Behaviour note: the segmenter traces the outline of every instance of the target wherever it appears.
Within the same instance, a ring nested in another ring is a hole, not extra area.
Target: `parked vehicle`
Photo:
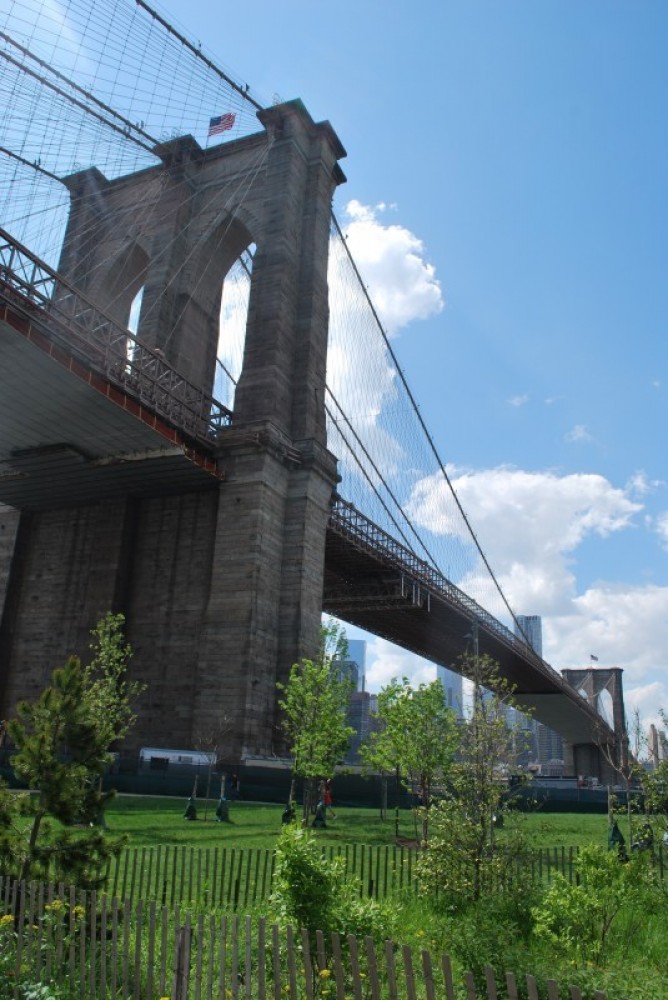
[[[215,753],[194,750],[145,747],[140,749],[139,758],[140,768],[149,768],[159,770],[165,770],[172,766],[178,766],[207,767],[215,765],[217,758]]]

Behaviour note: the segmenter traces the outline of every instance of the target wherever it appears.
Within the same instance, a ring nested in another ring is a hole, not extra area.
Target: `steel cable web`
[[[386,531],[409,546],[416,554],[437,569],[495,617],[511,626],[515,618],[473,531],[422,418],[358,270],[335,217],[331,229],[329,275],[330,297],[330,323],[327,380],[328,447],[339,458],[340,494]]]
[[[0,221],[15,237],[53,267],[57,267],[69,206],[68,191],[57,178],[94,166],[110,179],[159,163],[153,145],[189,133],[206,147],[209,117],[231,110],[236,122],[226,138],[233,139],[259,131],[255,111],[268,102],[260,102],[142,0],[111,0],[92,4],[86,0],[11,0],[5,15],[0,14],[0,98],[6,111],[0,126]],[[341,495],[472,597],[489,612],[510,624],[512,615],[446,474],[337,224],[333,220],[330,247],[330,335],[326,400],[329,447],[339,460]],[[235,383],[241,369],[250,267],[239,264],[225,277],[221,315],[221,336],[215,395],[232,408]],[[140,228],[159,201],[157,195],[138,208],[132,222]]]
[[[12,0],[0,17],[0,97],[4,110],[0,131],[0,218],[5,228],[53,267],[57,265],[69,203],[66,189],[55,179],[94,166],[110,179],[160,162],[151,147],[182,134],[191,134],[205,147],[209,118],[230,111],[236,118],[226,138],[234,139],[259,130],[255,111],[263,105],[195,45],[164,22],[159,12],[140,0],[111,0],[92,4],[86,0]]]

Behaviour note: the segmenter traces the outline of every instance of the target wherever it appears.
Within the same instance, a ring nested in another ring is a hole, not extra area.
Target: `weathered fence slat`
[[[349,958],[349,962],[353,985],[353,992],[356,1000],[362,1000],[363,990],[361,972],[358,955],[357,940],[350,934],[347,939]]]
[[[441,966],[446,994],[446,1000],[455,1000],[455,993],[450,957],[444,954],[441,958]]]
[[[286,930],[287,942],[287,954],[288,976],[288,982],[291,1000],[297,1000],[297,975],[295,957],[295,951],[294,932],[292,927],[288,926]]]
[[[396,975],[396,967],[394,957],[393,945],[389,941],[385,943],[385,959],[387,972],[388,988],[390,1000],[397,1000],[398,995]]]
[[[404,969],[404,973],[406,981],[406,993],[409,1000],[417,1000],[414,972],[411,949],[407,946],[402,946],[402,953]]]
[[[485,968],[485,975],[487,995],[487,1000],[498,1000],[498,996],[496,986],[496,982],[494,970],[489,964]]]
[[[470,971],[464,974],[464,984],[466,991],[467,1000],[476,1000],[476,993],[474,976]]]
[[[371,1000],[381,1000],[381,986],[378,971],[376,952],[373,939],[368,935],[365,939],[366,960],[371,994]]]
[[[280,967],[280,952],[279,933],[278,926],[274,924],[272,928],[272,950],[273,972],[273,978],[274,1000],[281,1000]]]
[[[188,996],[191,936],[190,918],[188,914],[184,927],[180,928],[175,941],[175,950],[173,992],[174,1000],[187,1000]]]
[[[260,918],[258,925],[258,945],[257,949],[258,957],[257,980],[257,996],[258,1000],[265,1000],[266,992],[266,922],[265,918]]]
[[[519,994],[516,979],[513,973],[507,972],[506,975],[506,988],[508,996],[508,1000],[519,1000]]]
[[[332,933],[331,938],[332,960],[333,970],[336,988],[337,1000],[345,1000],[346,993],[345,972],[343,966],[340,939],[338,935]],[[326,967],[326,960],[324,946],[324,937],[321,932],[318,932],[320,938],[318,942],[319,965],[321,969]]]
[[[304,968],[305,991],[307,1000],[314,1000],[314,971],[311,959],[309,932],[304,928],[301,929],[301,937]]]
[[[528,975],[526,976],[527,988],[528,1000],[539,1000],[538,988],[536,980],[534,976]]]

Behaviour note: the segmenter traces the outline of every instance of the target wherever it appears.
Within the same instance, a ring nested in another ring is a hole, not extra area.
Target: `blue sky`
[[[352,249],[375,298],[381,301],[406,261],[402,299],[386,305],[382,319],[395,332],[393,345],[465,508],[516,612],[543,615],[545,657],[557,668],[588,665],[592,652],[603,666],[623,666],[628,709],[638,706],[647,721],[668,703],[668,494],[664,437],[668,414],[666,236],[668,230],[667,3],[655,0],[428,0],[419,5],[373,0],[327,4],[313,0],[256,0],[252,8],[207,0],[164,0],[159,8],[263,100],[301,98],[315,119],[330,119],[349,154],[342,165],[349,180],[336,194],[335,211],[357,240]],[[368,670],[372,688],[398,672],[427,677],[430,672],[381,641],[370,641]]]

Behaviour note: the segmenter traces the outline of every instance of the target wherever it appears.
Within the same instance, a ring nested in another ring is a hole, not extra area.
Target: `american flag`
[[[232,128],[235,121],[235,114],[229,112],[222,115],[211,118],[209,123],[208,136],[210,136],[222,133]]]

